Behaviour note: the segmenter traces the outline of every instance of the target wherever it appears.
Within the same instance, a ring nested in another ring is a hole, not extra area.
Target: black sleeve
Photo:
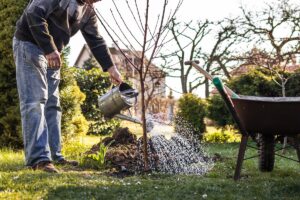
[[[46,55],[53,52],[53,51],[57,50],[57,48],[54,42],[53,38],[50,34],[48,28],[47,20],[46,20],[50,14],[55,8],[59,6],[59,4],[58,0],[32,0],[31,4],[28,6],[25,12],[29,27],[32,34],[39,47],[43,50]]]
[[[114,65],[112,59],[111,55],[105,41],[101,35],[100,34],[98,29],[97,20],[96,14],[92,10],[91,16],[88,21],[85,25],[81,30],[82,34],[86,41],[94,56],[101,66],[103,70],[103,71],[107,71],[110,67]]]

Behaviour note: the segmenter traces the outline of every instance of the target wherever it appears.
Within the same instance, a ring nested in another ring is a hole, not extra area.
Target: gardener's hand
[[[113,66],[109,68],[108,71],[108,72],[110,75],[111,80],[113,84],[117,84],[118,85],[122,83],[123,81],[120,73],[116,67],[117,66]]]
[[[61,61],[60,54],[57,50],[53,52],[49,54],[48,54],[45,56],[48,62],[49,67],[53,69],[59,69],[61,66]]]

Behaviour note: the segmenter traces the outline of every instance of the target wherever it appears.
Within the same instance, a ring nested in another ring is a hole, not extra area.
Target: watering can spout
[[[119,119],[128,121],[142,125],[142,121],[138,119],[131,117],[130,117],[126,115],[121,114],[117,114],[113,117],[118,118],[119,118]]]
[[[130,117],[126,115],[121,114],[117,114],[113,117],[118,118],[119,118],[119,119],[128,121],[142,125],[142,121],[138,119],[131,117]],[[146,131],[147,133],[151,132],[151,131],[154,127],[154,125],[152,121],[150,119],[148,122],[147,120],[146,127]]]

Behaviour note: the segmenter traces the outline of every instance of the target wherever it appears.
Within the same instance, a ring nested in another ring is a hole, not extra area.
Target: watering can
[[[138,119],[119,113],[123,110],[126,110],[135,105],[137,101],[138,92],[129,85],[126,83],[122,83],[119,85],[114,87],[108,92],[102,96],[98,96],[98,102],[99,108],[104,117],[110,119],[115,117],[116,118],[120,118],[118,119],[129,121],[142,125],[142,121]],[[149,132],[153,129],[154,125],[150,120],[146,125],[147,132]]]

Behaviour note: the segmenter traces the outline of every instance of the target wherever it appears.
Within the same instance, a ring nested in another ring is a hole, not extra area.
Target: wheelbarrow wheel
[[[263,172],[268,172],[272,171],[274,167],[275,155],[275,136],[273,135],[258,134],[259,144],[259,170]]]

